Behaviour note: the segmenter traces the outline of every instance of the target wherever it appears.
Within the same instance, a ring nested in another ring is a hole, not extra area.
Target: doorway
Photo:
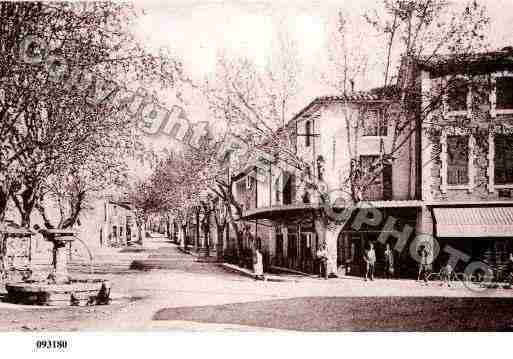
[[[337,266],[342,267],[345,271],[346,275],[351,275],[358,276],[362,275],[362,262],[364,246],[364,239],[361,233],[352,231],[342,231],[339,236],[337,242]]]
[[[300,248],[299,256],[300,270],[306,273],[314,273],[314,262],[313,247],[314,249],[313,242],[314,234],[307,232],[301,232],[300,245],[299,250]]]
[[[283,235],[280,230],[280,233],[277,233],[276,236],[276,247],[275,262],[277,266],[282,266],[283,264]]]

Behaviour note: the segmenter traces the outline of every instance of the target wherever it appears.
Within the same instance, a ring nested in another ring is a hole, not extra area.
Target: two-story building
[[[425,218],[424,230],[434,235],[442,248],[448,245],[461,251],[467,256],[466,260],[481,260],[492,266],[500,280],[509,261],[509,256],[513,251],[513,49],[506,48],[502,50],[463,57],[442,57],[428,63],[419,58],[411,64],[412,77],[420,91],[423,109],[438,98],[440,103],[420,119],[422,188],[421,199],[428,209]],[[444,256],[439,256],[439,263],[444,261]]]
[[[416,147],[418,139],[414,133],[405,138],[400,148],[394,152],[395,160],[384,160],[386,153],[391,153],[396,143],[404,138],[395,136],[396,117],[400,116],[394,96],[390,91],[373,91],[366,93],[355,93],[349,95],[317,98],[296,115],[287,125],[294,135],[296,156],[306,163],[306,168],[299,170],[290,165],[279,163],[270,164],[268,177],[260,167],[260,176],[256,176],[249,171],[244,172],[239,181],[239,198],[244,202],[253,203],[253,206],[245,206],[243,219],[252,222],[257,230],[257,237],[265,238],[263,252],[267,255],[269,264],[310,273],[317,272],[316,253],[319,242],[319,230],[316,226],[314,216],[320,205],[318,194],[308,190],[304,176],[311,176],[323,182],[332,198],[348,195],[351,190],[350,178],[356,166],[376,174],[369,182],[361,186],[360,198],[383,212],[385,216],[396,216],[399,222],[416,227],[421,205],[417,198],[418,188]],[[370,242],[375,242],[380,259],[385,248],[377,240],[385,222],[373,227],[364,225],[353,229],[349,221],[336,238],[327,240],[332,272],[360,273],[363,249]],[[251,192],[242,190],[252,188]]]

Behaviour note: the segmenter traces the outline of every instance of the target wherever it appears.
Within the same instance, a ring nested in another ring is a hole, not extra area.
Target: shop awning
[[[281,220],[297,218],[310,214],[314,211],[319,209],[321,205],[317,204],[310,204],[296,203],[298,204],[278,205],[270,207],[261,207],[244,211],[243,215],[241,218],[245,220],[265,219],[274,220]],[[381,209],[382,208],[414,208],[422,206],[422,202],[415,200],[384,200],[380,201],[363,201],[356,204],[353,208],[367,208],[372,207]],[[343,208],[336,207],[337,210],[342,210]]]
[[[464,208],[432,208],[436,222],[436,233],[438,237],[513,237],[513,207],[468,207]]]

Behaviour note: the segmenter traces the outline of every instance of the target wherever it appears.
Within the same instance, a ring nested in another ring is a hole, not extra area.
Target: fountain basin
[[[43,282],[25,283],[6,283],[7,297],[7,301],[12,303],[32,305],[62,306],[95,305],[108,304],[110,301],[110,293],[111,285],[109,281],[98,279],[90,280],[70,280],[69,283],[59,284],[48,284]]]

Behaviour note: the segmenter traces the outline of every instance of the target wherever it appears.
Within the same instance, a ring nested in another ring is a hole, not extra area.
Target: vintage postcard
[[[304,2],[238,1],[0,2],[0,331],[38,334],[31,344],[36,351],[65,351],[71,342],[55,333],[78,332],[279,332],[504,332],[513,328],[513,1],[384,0]]]

